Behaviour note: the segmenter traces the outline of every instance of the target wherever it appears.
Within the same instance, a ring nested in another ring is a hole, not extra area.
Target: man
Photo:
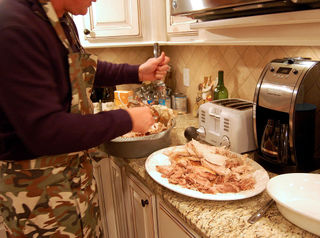
[[[97,237],[102,236],[95,181],[92,174],[92,158],[96,157],[92,148],[132,130],[144,134],[154,122],[150,109],[146,107],[132,108],[125,110],[115,110],[92,115],[93,108],[90,99],[90,88],[108,86],[160,79],[166,75],[169,59],[163,52],[159,58],[151,58],[141,65],[113,64],[97,60],[95,56],[87,53],[79,43],[75,26],[69,14],[86,14],[92,0],[0,0],[0,146],[0,212],[3,217],[10,237]]]

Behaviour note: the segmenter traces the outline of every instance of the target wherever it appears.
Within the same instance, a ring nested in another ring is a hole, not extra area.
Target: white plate
[[[269,178],[268,174],[264,168],[254,161],[250,159],[247,159],[254,168],[255,168],[254,177],[256,179],[256,183],[254,189],[240,192],[238,193],[227,193],[207,194],[197,191],[193,190],[169,183],[167,178],[163,178],[160,173],[156,170],[156,165],[170,165],[169,157],[163,154],[163,152],[174,149],[178,147],[184,147],[183,146],[178,146],[165,148],[155,152],[150,155],[147,159],[145,165],[146,170],[149,175],[157,182],[163,186],[167,188],[180,194],[195,198],[209,200],[236,200],[248,198],[256,195],[260,193],[265,189],[268,182]]]
[[[308,231],[317,235],[320,235],[320,174],[298,173],[290,173],[277,176],[270,180],[267,186],[267,193],[275,200],[279,210],[284,217],[296,225]]]

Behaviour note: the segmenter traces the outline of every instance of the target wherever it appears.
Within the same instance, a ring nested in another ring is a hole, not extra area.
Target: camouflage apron
[[[14,161],[0,161],[0,213],[3,217],[10,237],[57,237],[61,238],[76,237],[102,237],[102,233],[96,182],[93,177],[93,168],[89,150],[74,153],[51,156],[43,156],[32,160]],[[53,7],[50,1],[44,0],[39,0],[58,36],[68,51],[69,72],[72,89],[72,96],[71,113],[89,114],[93,112],[93,106],[89,98],[93,83],[97,60],[95,56],[81,52],[73,52]]]

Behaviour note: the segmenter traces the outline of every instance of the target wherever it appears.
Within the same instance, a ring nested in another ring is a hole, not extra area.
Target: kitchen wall
[[[218,70],[224,70],[225,74],[225,84],[229,92],[229,97],[253,100],[255,87],[264,66],[273,59],[277,58],[301,56],[302,57],[309,57],[316,60],[320,60],[320,47],[303,47],[265,46],[164,46],[160,48],[171,58],[170,64],[172,65],[172,78],[175,82],[176,87],[175,91],[185,93],[188,97],[188,110],[190,112],[195,100],[198,89],[198,84],[203,81],[204,76],[212,76],[215,80]],[[131,64],[139,64],[144,62],[148,57],[152,57],[153,50],[152,47],[132,47],[128,48],[123,47],[119,48],[89,49],[96,54],[102,59],[117,63],[127,62]],[[183,84],[183,68],[189,68],[190,72],[190,86],[186,88]],[[130,86],[118,87],[125,90]]]

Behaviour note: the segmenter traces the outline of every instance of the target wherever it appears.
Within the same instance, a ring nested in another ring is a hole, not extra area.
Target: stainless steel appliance
[[[283,59],[276,59],[267,64],[262,72],[256,87],[253,106],[253,119],[255,140],[258,149],[255,154],[255,160],[267,169],[278,173],[310,171],[320,168],[320,65],[320,61],[311,60],[310,58],[285,58]]]
[[[171,0],[171,15],[183,15],[187,16],[204,21],[248,16],[266,14],[284,12],[304,10],[320,8],[320,0]]]
[[[253,104],[252,102],[236,98],[229,99],[224,99],[208,102],[201,105],[199,109],[199,118],[198,139],[202,140],[210,144],[217,146],[225,146],[231,150],[238,153],[242,153],[255,150],[256,148],[254,140],[252,117],[252,110]]]

